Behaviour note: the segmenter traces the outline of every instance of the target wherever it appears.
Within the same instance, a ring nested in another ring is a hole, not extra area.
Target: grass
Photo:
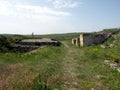
[[[115,61],[116,60],[120,60],[120,48],[119,46],[112,48],[101,48],[99,45],[95,46],[75,47],[75,46],[71,44],[71,38],[76,36],[78,34],[72,34],[65,36],[64,34],[61,38],[59,35],[51,36],[48,35],[48,37],[55,37],[58,39],[63,41],[63,45],[60,47],[54,47],[50,46],[40,49],[37,51],[33,53],[8,53],[0,54],[0,90],[71,90],[69,89],[78,90],[119,90],[120,88],[120,82],[119,84],[120,77],[120,73],[116,70],[112,68],[111,68],[104,63],[104,60],[111,60]],[[110,44],[112,40],[109,41],[104,44]],[[115,40],[118,46],[119,42],[119,40]]]
[[[79,81],[79,85],[81,89],[89,90],[90,89],[94,88],[96,90],[119,90],[120,88],[119,78],[120,74],[117,70],[111,68],[104,63],[104,60],[111,60],[111,52],[113,56],[114,55],[117,53],[117,55],[115,55],[120,57],[120,52],[118,50],[114,49],[103,49],[98,46],[90,46],[92,47],[87,47],[81,48],[85,51],[86,51],[84,56],[81,57],[78,61],[79,64],[77,72],[80,74],[78,75]]]
[[[22,54],[20,53],[6,53],[0,56],[0,63],[1,61],[0,70],[0,79],[2,83],[2,85],[0,89],[5,90],[11,90],[9,89],[16,90],[52,90],[56,89],[61,90],[68,90],[63,88],[64,83],[67,82],[71,82],[71,79],[74,81],[74,79],[70,78],[70,74],[65,74],[64,70],[63,68],[67,68],[68,70],[74,68],[74,71],[71,71],[71,73],[76,73],[77,76],[75,77],[76,81],[78,84],[77,89],[80,90],[87,90],[91,89],[100,90],[118,90],[120,89],[120,85],[119,81],[120,77],[120,73],[113,69],[112,69],[104,63],[104,60],[110,60],[114,58],[113,56],[115,55],[118,57],[120,56],[120,52],[116,49],[113,48],[109,49],[103,49],[99,47],[101,46],[80,47],[76,47],[72,45],[71,45],[70,41],[66,41],[65,43],[70,47],[67,47],[67,48],[63,46],[59,47],[48,47],[41,49],[36,52],[31,54],[29,53]],[[68,65],[67,67],[62,66],[64,65],[62,64],[66,62],[66,60]],[[64,58],[67,53],[69,53],[69,55],[65,60]],[[74,60],[75,61],[68,62],[70,60]],[[71,53],[68,52],[70,51]]]
[[[62,57],[64,57],[64,53],[62,50],[63,45],[62,47],[48,47],[41,49],[36,52],[31,54],[10,53],[2,54],[4,55],[0,56],[0,60],[1,64],[0,71],[1,72],[0,77],[1,82],[0,83],[2,83],[0,89],[4,90],[8,89],[8,90],[12,89],[13,90],[47,90],[56,88],[60,88],[59,83],[63,83],[62,82],[60,78],[62,74],[61,65],[62,59],[63,61]]]

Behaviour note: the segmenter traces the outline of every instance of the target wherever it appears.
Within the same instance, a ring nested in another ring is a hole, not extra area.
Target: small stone
[[[102,45],[99,46],[102,48],[106,48],[106,46]]]
[[[114,44],[110,44],[109,47],[110,48],[114,47]]]
[[[116,68],[117,66],[118,65],[114,63],[110,63],[110,67],[112,68]]]
[[[111,62],[108,60],[103,61],[107,64],[109,64]]]
[[[120,73],[120,68],[118,68],[117,69]]]
[[[93,88],[91,88],[91,90],[96,90]]]
[[[59,89],[55,89],[53,90],[57,90]]]

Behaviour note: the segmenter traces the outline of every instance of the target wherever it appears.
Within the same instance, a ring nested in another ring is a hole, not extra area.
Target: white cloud
[[[41,6],[30,4],[32,2],[21,2],[24,1],[29,1],[27,0],[0,0],[0,29],[1,27],[0,33],[22,33],[27,34],[32,32],[39,33],[53,33],[62,32],[63,27],[60,25],[62,24],[66,26],[64,23],[63,24],[65,18],[71,15],[69,12],[55,9],[53,8],[49,8],[49,7],[44,5]],[[64,31],[66,31],[65,28]]]
[[[7,15],[8,13],[8,8],[12,5],[5,1],[0,1],[0,14],[4,14]]]
[[[73,0],[49,0],[47,1],[51,1],[55,8],[72,8],[77,7],[80,3]]]
[[[24,12],[24,10],[32,13],[39,14],[46,14],[50,15],[63,16],[67,16],[71,15],[67,12],[57,11],[50,9],[47,7],[36,6],[30,5],[16,5],[14,6],[18,9],[16,10],[23,10]]]
[[[46,19],[46,20],[53,19],[57,19],[63,16],[69,16],[70,14],[71,13],[61,11],[57,11],[49,8],[47,7],[40,6],[30,5],[25,5],[21,3],[22,4],[14,3],[14,4],[10,2],[7,2],[10,0],[4,0],[6,1],[0,0],[0,15],[2,15],[12,17],[19,17],[26,18],[39,19],[43,19],[41,20]]]

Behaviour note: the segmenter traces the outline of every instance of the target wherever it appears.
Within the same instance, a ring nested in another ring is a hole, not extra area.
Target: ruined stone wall
[[[26,39],[24,40],[23,40],[19,42],[18,43],[18,44],[23,45],[37,46],[51,45],[56,46],[60,46],[62,44],[60,42],[54,39],[55,40],[51,39]]]
[[[87,35],[84,35],[84,37],[83,41],[84,45],[89,45],[93,44],[94,40],[93,41],[93,36],[89,34],[85,34]]]
[[[94,45],[99,44],[100,44],[104,42],[108,37],[107,34],[87,34],[83,36],[84,38],[83,42],[85,46],[86,45],[91,45],[96,44]]]
[[[103,43],[106,39],[110,37],[112,35],[109,33],[105,33],[107,34],[80,34],[79,38],[73,39],[72,40],[72,44],[75,44],[77,46],[85,46],[86,45],[87,46],[92,45],[96,44],[95,45]]]
[[[49,45],[56,46],[60,46],[62,44],[59,42],[19,42],[20,45],[25,45],[36,46],[40,46]]]
[[[17,50],[15,51],[24,52],[30,52],[31,51],[39,48],[47,45],[58,46],[62,45],[60,44],[62,43],[58,41],[54,39],[55,40],[51,39],[25,39],[27,40],[22,40],[16,43],[17,44],[13,47]]]
[[[39,48],[38,46],[33,46],[21,45],[15,45],[14,48],[15,50],[22,53],[29,52],[31,51]]]

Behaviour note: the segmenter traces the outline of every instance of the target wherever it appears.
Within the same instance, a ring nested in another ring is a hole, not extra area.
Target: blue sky
[[[61,33],[80,32],[90,32],[99,31],[103,29],[110,28],[120,28],[120,0],[0,0],[0,33],[4,33],[21,34],[30,34],[33,32],[36,34],[42,34]]]

